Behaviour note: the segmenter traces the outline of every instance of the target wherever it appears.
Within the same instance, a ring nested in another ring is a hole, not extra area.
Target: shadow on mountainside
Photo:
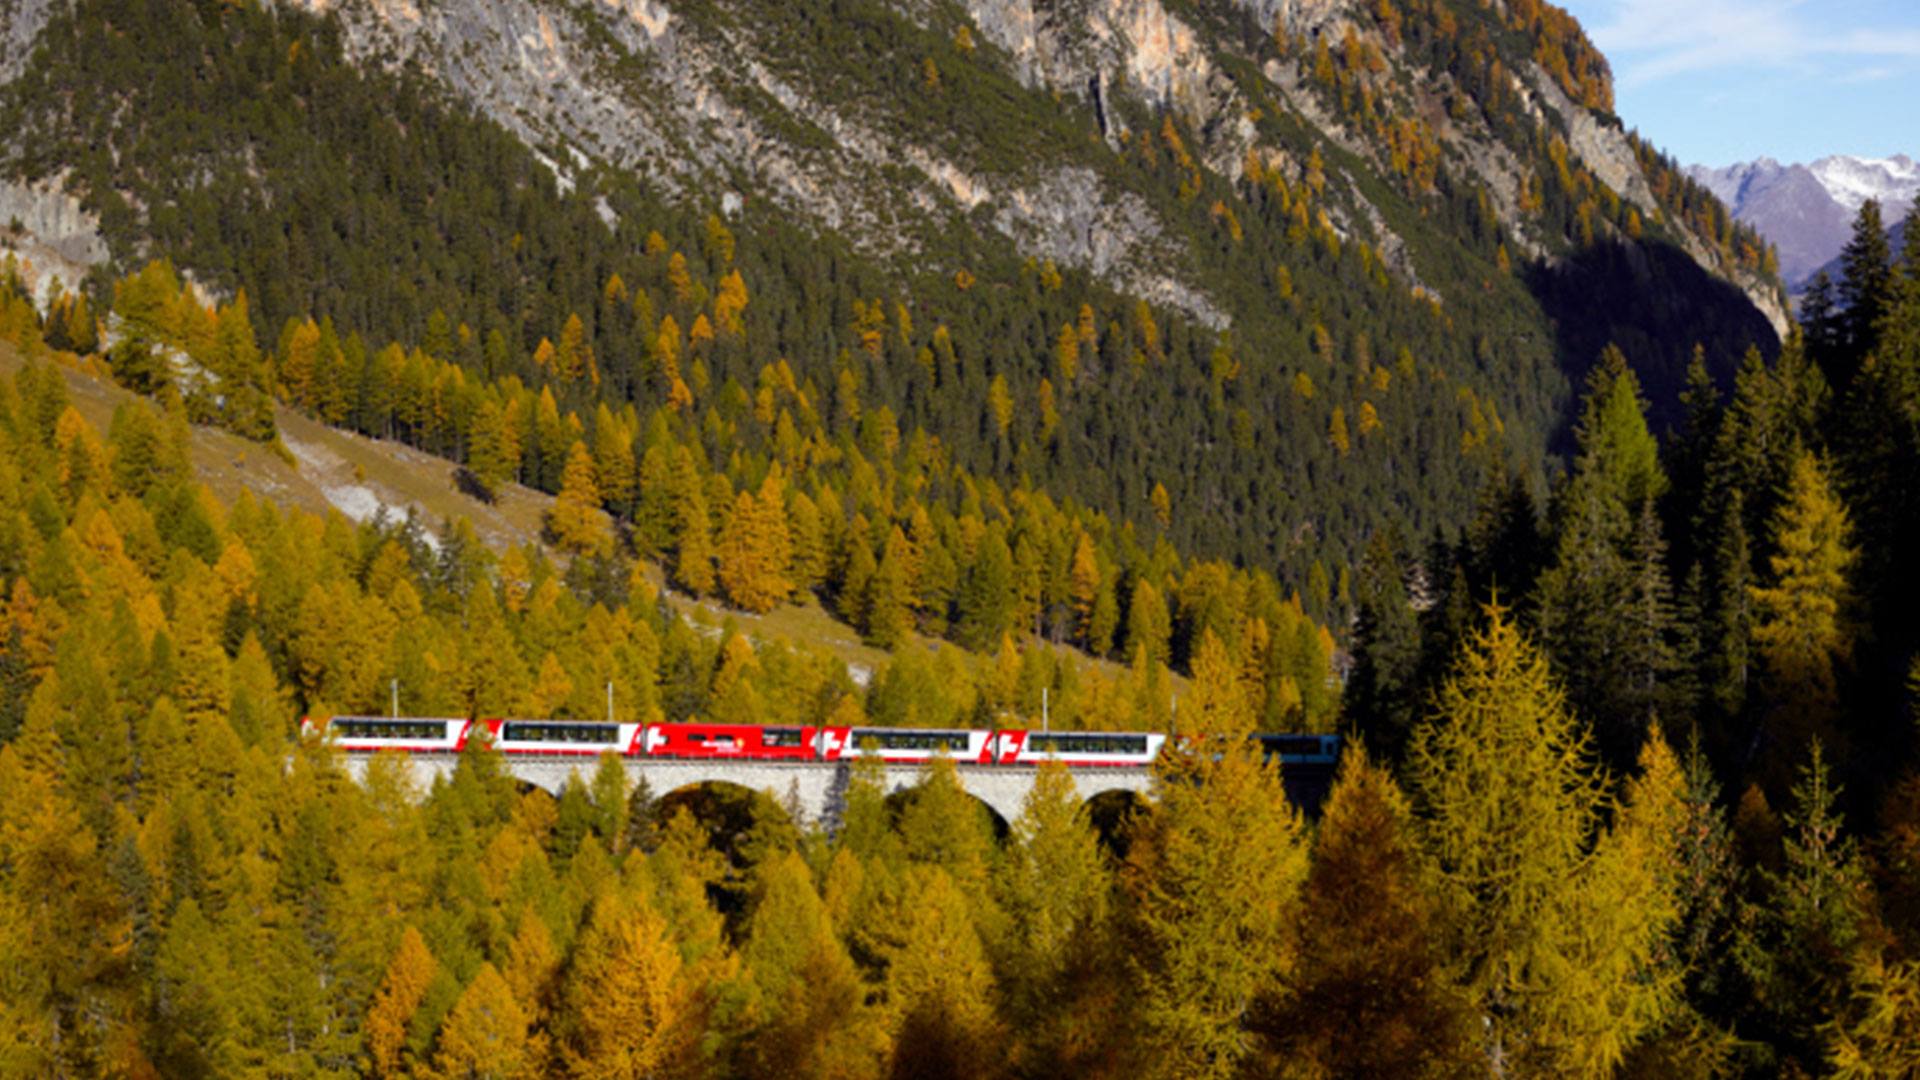
[[[1587,375],[1608,343],[1620,346],[1639,378],[1649,403],[1649,422],[1657,433],[1676,427],[1682,415],[1679,397],[1695,344],[1704,346],[1708,365],[1724,392],[1748,347],[1757,346],[1771,358],[1781,344],[1769,321],[1736,286],[1705,271],[1683,251],[1667,242],[1650,241],[1635,244],[1601,243],[1558,261],[1534,263],[1525,270],[1525,282],[1552,322],[1562,366],[1577,399]],[[1551,440],[1555,451],[1570,452],[1577,405],[1571,402]]]

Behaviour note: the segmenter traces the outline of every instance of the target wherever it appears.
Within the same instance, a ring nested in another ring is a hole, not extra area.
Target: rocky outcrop
[[[59,0],[0,0],[0,86],[9,82],[23,70],[32,53],[33,43],[53,12]]]
[[[1227,317],[1200,290],[1172,278],[1155,217],[1137,197],[1114,194],[1090,168],[1036,162],[1021,179],[983,175],[928,144],[882,133],[852,103],[823,100],[808,87],[782,74],[746,28],[691,24],[658,0],[603,0],[585,12],[526,0],[482,0],[423,8],[400,0],[288,0],[341,17],[351,50],[366,62],[418,65],[537,148],[560,146],[638,173],[669,192],[700,197],[710,194],[717,176],[881,254],[911,257],[895,221],[901,205],[951,225],[987,205],[987,219],[1029,254],[1091,271],[1118,287],[1178,306],[1207,325],[1224,325]],[[1147,93],[1159,102],[1204,111],[1208,93],[1223,89],[1192,32],[1154,2],[1109,4],[1120,23],[1089,35],[1060,11],[1038,16],[1030,4],[982,4],[980,25],[1035,88],[1072,88],[1109,62],[1124,70],[1128,93]],[[579,163],[549,154],[544,157],[564,183]],[[1068,41],[1091,40],[1091,52],[1069,46]],[[794,131],[811,131],[817,138],[795,140]]]
[[[36,298],[42,301],[55,278],[70,285],[83,279],[91,267],[108,259],[108,247],[98,231],[98,220],[84,211],[76,199],[54,186],[33,186],[0,181],[0,251],[14,253]]]

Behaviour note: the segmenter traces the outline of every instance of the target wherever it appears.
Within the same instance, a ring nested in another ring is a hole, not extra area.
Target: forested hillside
[[[1888,768],[1911,759],[1912,584],[1897,562],[1918,521],[1894,487],[1920,463],[1920,267],[1892,268],[1863,240],[1848,286],[1876,319],[1833,319],[1771,363],[1754,356],[1723,406],[1702,377],[1685,433],[1659,446],[1624,362],[1604,362],[1585,392],[1574,468],[1541,524],[1519,492],[1490,500],[1461,548],[1409,559],[1378,535],[1360,577],[1359,667],[1347,689],[1351,745],[1320,820],[1302,821],[1247,733],[1269,722],[1273,685],[1248,648],[1260,619],[1236,612],[1237,647],[1201,626],[1178,719],[1163,713],[1159,665],[1117,682],[1053,666],[1045,649],[985,659],[909,647],[863,692],[834,657],[733,635],[709,640],[659,606],[646,580],[583,552],[564,568],[523,547],[495,559],[457,525],[429,546],[417,530],[281,511],[246,496],[223,507],[182,468],[189,407],[175,389],[123,406],[104,436],[72,410],[54,363],[105,366],[43,345],[48,329],[16,292],[0,305],[4,335],[38,359],[0,387],[0,549],[9,586],[0,618],[0,1066],[21,1074],[498,1076],[1188,1076],[1488,1073],[1685,1076],[1900,1072],[1912,1059],[1914,774]],[[1052,765],[1003,839],[941,761],[912,790],[889,798],[869,767],[855,767],[836,832],[800,828],[771,795],[633,791],[610,760],[555,798],[517,789],[478,740],[448,782],[420,792],[384,757],[356,784],[327,744],[296,738],[297,711],[369,699],[389,677],[409,686],[408,710],[595,715],[610,681],[625,716],[954,723],[1025,708],[1044,685],[1060,722],[1106,729],[1176,724],[1149,799],[1102,833]]]
[[[1832,289],[1787,323],[1771,250],[1613,115],[1609,68],[1565,12],[1534,0],[1018,3],[485,2],[430,4],[0,3],[35,50],[0,64],[0,194],[71,192],[112,256],[65,283],[1,257],[0,597],[0,1076],[812,1077],[1649,1076],[1900,1075],[1920,1068],[1920,577],[1920,256],[1893,257],[1869,203]],[[386,711],[406,714],[840,725],[1174,732],[1144,799],[1094,812],[1050,765],[1018,820],[996,823],[938,760],[909,792],[854,766],[837,821],[803,822],[773,792],[631,790],[617,760],[594,762],[558,797],[519,788],[480,740],[429,790],[383,755],[360,782],[299,717]],[[486,542],[469,522],[313,513],[195,474],[194,426],[310,470],[281,428],[321,422],[426,461],[474,504],[549,493],[539,542]],[[1340,775],[1318,819],[1301,816],[1253,732],[1340,732]],[[826,609],[877,671],[791,630]],[[119,384],[110,423],[89,423],[67,389],[88,378]],[[681,617],[691,607],[739,612],[751,630]]]
[[[51,18],[34,59],[4,93],[9,169],[22,179],[61,177],[97,215],[123,274],[162,254],[228,299],[244,290],[259,341],[279,340],[289,320],[322,319],[372,353],[395,341],[484,384],[510,375],[591,423],[597,407],[673,410],[703,432],[731,431],[717,455],[770,452],[772,431],[739,422],[768,365],[784,360],[833,439],[846,439],[883,406],[906,442],[922,431],[974,477],[1029,485],[1145,528],[1161,486],[1177,511],[1163,527],[1182,550],[1250,561],[1304,591],[1316,569],[1333,580],[1375,523],[1396,522],[1414,534],[1455,526],[1490,469],[1508,466],[1540,484],[1541,448],[1562,444],[1571,389],[1609,341],[1626,348],[1666,424],[1695,343],[1723,382],[1748,344],[1773,348],[1772,329],[1737,288],[1700,267],[1764,275],[1765,249],[1651,151],[1639,155],[1571,101],[1565,130],[1503,80],[1546,57],[1538,91],[1606,107],[1605,68],[1568,20],[1530,8],[1503,22],[1474,4],[1435,0],[1403,14],[1388,5],[1307,31],[1191,12],[1256,133],[1227,147],[1203,118],[1116,86],[1094,111],[1020,82],[1012,59],[948,20],[859,5],[803,28],[696,6],[678,17],[676,34],[766,35],[795,77],[842,104],[899,101],[891,145],[908,156],[922,133],[985,177],[1058,167],[1125,215],[1084,229],[1178,278],[1157,284],[1010,236],[901,190],[889,220],[830,225],[779,199],[723,200],[733,182],[692,147],[670,161],[707,179],[661,187],[650,173],[558,149],[555,167],[435,82],[432,54],[389,67],[355,64],[332,17],[157,0],[130,6],[83,2]],[[592,71],[645,69],[620,20],[592,11],[542,13],[591,28]],[[821,78],[849,50],[901,60],[863,69],[872,86]],[[566,336],[593,355],[592,372],[555,372],[540,355]],[[877,164],[867,174],[883,195],[905,173]],[[1567,140],[1618,154],[1584,164]],[[464,417],[455,409],[447,442],[465,445]],[[344,13],[362,48],[366,11]],[[831,136],[781,128],[796,146]],[[662,371],[669,350],[685,394]]]

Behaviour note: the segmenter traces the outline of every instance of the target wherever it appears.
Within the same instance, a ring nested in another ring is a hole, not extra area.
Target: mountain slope
[[[1171,494],[1170,538],[1185,548],[1276,567],[1293,583],[1350,558],[1372,524],[1457,528],[1499,456],[1530,470],[1565,431],[1570,390],[1607,341],[1627,344],[1664,421],[1697,339],[1723,374],[1750,343],[1770,347],[1782,315],[1763,245],[1611,116],[1605,63],[1559,10],[1528,1],[1496,14],[1470,2],[1177,4],[1116,0],[1037,9],[1019,3],[777,5],[612,3],[343,4],[321,15],[157,1],[51,7],[37,54],[4,92],[9,174],[80,194],[122,268],[164,252],[222,296],[245,289],[263,340],[311,313],[366,344],[424,345],[478,379],[552,388],[585,423],[598,402],[656,410],[668,389],[652,359],[668,312],[685,333],[735,270],[750,294],[737,343],[702,347],[687,383],[714,462],[770,449],[773,435],[737,423],[770,361],[787,357],[828,441],[860,438],[876,407],[977,475],[1036,487],[1145,526],[1156,484]],[[575,316],[599,363],[593,387],[566,388],[535,360]],[[645,312],[609,307],[615,279],[646,294]],[[456,414],[439,452],[463,453],[466,418]],[[1069,325],[1084,361],[1057,359]]]
[[[1546,166],[1550,141],[1647,219],[1660,214],[1648,175],[1612,118],[1605,63],[1559,10],[1529,1],[1502,20],[1451,0],[1416,1],[1406,14],[1360,2],[1163,4],[1158,0],[1094,0],[1039,6],[1020,0],[971,0],[965,5],[843,0],[814,9],[629,0],[580,6],[509,0],[445,7],[310,1],[341,16],[350,52],[364,62],[414,64],[560,162],[564,172],[597,160],[640,173],[671,191],[715,196],[714,186],[777,202],[874,250],[924,256],[931,245],[892,226],[944,230],[963,220],[990,225],[1029,254],[1091,269],[1131,292],[1179,305],[1211,326],[1230,316],[1196,283],[1174,223],[1112,168],[1111,153],[1170,114],[1194,133],[1199,167],[1233,183],[1252,159],[1301,177],[1312,143],[1325,140],[1361,160],[1328,173],[1348,198],[1329,201],[1336,225],[1370,240],[1417,286],[1421,271],[1359,176],[1435,170],[1486,190],[1518,249],[1533,253],[1564,250],[1565,233],[1526,214],[1528,172]],[[1701,262],[1714,261],[1709,246],[1681,230],[1680,239]]]

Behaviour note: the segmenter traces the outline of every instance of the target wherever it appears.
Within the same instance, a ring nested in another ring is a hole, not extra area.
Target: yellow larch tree
[[[995,980],[965,893],[947,872],[934,864],[908,866],[897,911],[899,939],[888,947],[884,1005],[895,1033],[891,1071],[894,1076],[986,1077],[998,1074],[1005,1037],[995,1011]]]
[[[767,612],[786,599],[793,587],[786,576],[792,548],[784,495],[784,481],[776,465],[761,485],[757,494],[743,491],[735,498],[734,509],[718,546],[717,578],[732,604],[752,612]]]
[[[637,481],[637,464],[633,449],[632,431],[603,402],[597,407],[593,426],[595,473],[602,504],[611,512],[625,515],[630,508]]]
[[[554,652],[548,651],[543,658],[531,691],[533,712],[539,717],[556,716],[574,692],[574,684],[565,667]]]
[[[742,958],[755,995],[743,1063],[748,1075],[853,1079],[878,1076],[886,1048],[885,1033],[868,1005],[866,989],[813,884],[812,872],[798,852],[789,851],[758,868],[750,930]]]
[[[567,981],[558,1053],[567,1074],[585,1080],[637,1080],[673,1074],[687,1067],[699,1033],[687,1022],[693,1016],[680,955],[663,920],[643,894],[609,888],[596,900],[585,930],[576,944]]]
[[[417,930],[410,925],[405,930],[373,1001],[364,1024],[372,1074],[376,1076],[399,1076],[405,1071],[409,1023],[422,1002],[438,971],[438,966]]]
[[[1675,909],[1671,875],[1679,773],[1663,743],[1651,740],[1611,832],[1601,829],[1607,803],[1584,731],[1571,714],[1543,656],[1502,608],[1489,607],[1486,624],[1470,637],[1435,701],[1433,717],[1415,733],[1411,752],[1413,788],[1422,806],[1426,846],[1438,865],[1439,895],[1450,916],[1443,939],[1465,975],[1464,988],[1486,1021],[1484,1054],[1510,1069],[1565,1075],[1608,1075],[1629,1046],[1663,1017],[1673,983],[1657,962]]]
[[[1092,642],[1094,617],[1100,594],[1102,576],[1098,560],[1091,537],[1082,530],[1075,544],[1070,569],[1070,583],[1076,630],[1083,643]]]
[[[1080,356],[1081,335],[1073,323],[1062,324],[1055,343],[1055,361],[1062,389],[1070,392],[1076,381]]]
[[[988,392],[988,407],[998,432],[1003,437],[1007,435],[1013,418],[1014,402],[1004,375],[996,375],[991,381]]]
[[[1302,827],[1282,788],[1278,768],[1249,737],[1253,719],[1226,648],[1208,631],[1195,658],[1194,692],[1179,710],[1179,727],[1188,736],[1172,744],[1156,761],[1151,808],[1139,825],[1121,877],[1125,899],[1123,932],[1131,944],[1127,970],[1135,1011],[1137,1053],[1146,1076],[1223,1077],[1237,1074],[1253,1045],[1245,1025],[1252,1003],[1290,973],[1293,965],[1289,934],[1308,865]]]
[[[1749,589],[1756,610],[1753,638],[1778,696],[1815,703],[1831,703],[1835,693],[1835,666],[1849,656],[1852,636],[1845,620],[1851,597],[1848,575],[1857,558],[1848,512],[1834,490],[1826,465],[1812,452],[1804,452],[1794,461],[1786,498],[1774,518],[1773,529],[1776,552],[1770,559],[1773,584]]]
[[[545,1075],[544,1064],[535,1058],[527,1036],[528,1016],[492,963],[483,963],[473,980],[462,993],[440,1030],[434,1061],[434,1075],[442,1080],[514,1080]]]
[[[611,538],[600,509],[601,499],[592,456],[582,442],[576,440],[569,451],[560,491],[548,515],[548,526],[556,542],[564,549],[576,554],[593,554],[603,552],[611,546]]]
[[[1020,929],[1003,937],[1001,967],[1007,974],[1006,992],[1014,1021],[1041,1053],[1067,1067],[1098,1052],[1117,994],[1116,981],[1098,974],[1116,961],[1110,952],[1111,874],[1072,774],[1057,761],[1042,764],[1011,832],[1009,848],[996,876],[996,890],[1009,925]]]
[[[1171,523],[1171,504],[1170,495],[1163,483],[1156,482],[1151,490],[1150,501],[1156,521],[1164,528],[1169,527]]]
[[[1284,988],[1271,988],[1256,1010],[1255,1026],[1263,1038],[1261,1073],[1282,1074],[1290,1067],[1301,1075],[1437,1077],[1473,1075],[1476,1024],[1466,994],[1449,978],[1440,935],[1442,914],[1429,888],[1431,868],[1420,846],[1411,807],[1388,771],[1372,762],[1361,745],[1344,747],[1339,772],[1320,818],[1299,921],[1293,930],[1299,953],[1298,975]]]

